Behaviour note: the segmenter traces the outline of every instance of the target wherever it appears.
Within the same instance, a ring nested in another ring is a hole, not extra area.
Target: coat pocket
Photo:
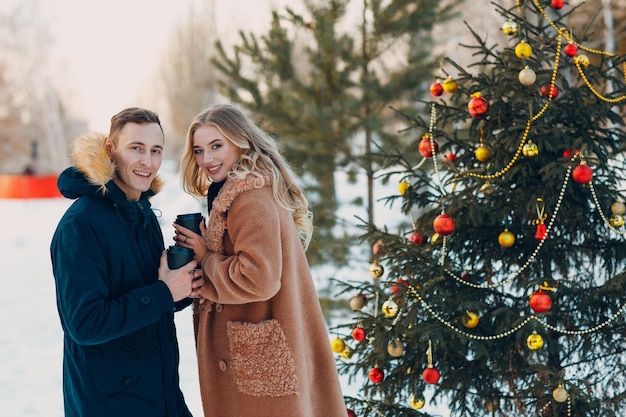
[[[272,319],[257,323],[235,322],[228,322],[227,327],[231,357],[231,365],[238,388],[244,394],[259,397],[263,396],[276,397],[291,395],[297,395],[298,386],[294,361],[292,353],[287,344],[285,335],[277,320]]]

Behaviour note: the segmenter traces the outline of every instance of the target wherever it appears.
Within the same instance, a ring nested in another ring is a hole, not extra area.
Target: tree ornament
[[[431,83],[430,90],[429,88],[431,95],[433,95],[434,97],[438,97],[442,95],[444,91],[444,89],[441,83],[440,82],[436,82],[432,84]]]
[[[508,248],[512,246],[515,242],[515,235],[511,232],[506,229],[498,235],[498,243],[504,248]]]
[[[340,353],[340,356],[344,359],[348,360],[353,356],[354,352],[348,345],[346,345],[344,350]]]
[[[370,265],[369,270],[371,276],[376,279],[381,277],[384,273],[384,269],[382,265],[377,261],[375,261]]]
[[[527,157],[534,157],[538,155],[539,151],[538,147],[535,143],[530,140],[523,146],[522,151],[524,156]]]
[[[360,342],[364,340],[366,336],[366,332],[361,326],[357,326],[359,327],[354,328],[352,332],[352,336],[354,340]]]
[[[440,372],[435,368],[431,365],[429,365],[423,372],[422,376],[424,381],[428,384],[437,384],[440,378]]]
[[[610,219],[609,218],[609,223],[612,227],[617,228],[621,227],[625,224],[625,220],[623,216],[619,215],[612,215]]]
[[[559,93],[558,88],[554,85],[545,85],[541,87],[541,92],[542,96],[547,97],[552,99],[556,99],[557,98]]]
[[[577,55],[578,51],[578,47],[572,42],[569,42],[564,48],[564,53],[569,57],[574,57]]]
[[[347,417],[357,417],[356,413],[352,410],[351,409],[347,409]]]
[[[435,140],[431,141],[430,134],[426,132],[422,137],[418,147],[419,151],[421,155],[427,158],[432,158],[433,154],[438,152],[439,146]]]
[[[383,313],[388,317],[394,317],[397,315],[399,308],[397,303],[391,299],[388,299],[383,303],[382,308]]]
[[[536,73],[530,67],[526,66],[525,68],[521,70],[518,76],[520,83],[526,86],[529,86],[533,84],[536,80]]]
[[[417,245],[421,245],[425,244],[427,239],[426,238],[423,234],[416,230],[415,230],[409,234],[408,238],[407,238],[410,243]]]
[[[586,184],[590,182],[593,176],[593,173],[590,167],[582,160],[579,165],[573,169],[572,173],[572,177],[575,182],[579,184]]]
[[[547,228],[544,223],[547,218],[547,214],[545,212],[545,205],[542,198],[538,197],[536,204],[537,218],[531,222],[536,225],[536,229],[535,238],[538,239],[547,239]]]
[[[411,408],[415,410],[419,410],[423,408],[425,404],[425,400],[421,394],[413,394],[408,398],[408,403]]]
[[[405,195],[408,190],[410,185],[408,181],[404,180],[400,182],[398,186],[398,190],[401,195]]]
[[[516,56],[520,59],[526,59],[530,57],[532,53],[532,48],[526,41],[522,40],[519,44],[517,44],[515,48],[515,52]]]
[[[489,109],[489,105],[488,101],[484,98],[480,92],[476,92],[471,95],[471,98],[468,104],[468,111],[471,116],[475,118],[479,118],[483,117],[487,113]]]
[[[510,36],[515,36],[518,32],[518,25],[515,21],[508,19],[502,26],[502,30],[505,35]]]
[[[613,215],[624,215],[625,212],[626,214],[626,205],[622,202],[618,200],[611,204],[611,211]]]
[[[395,358],[400,357],[403,355],[404,351],[404,347],[402,342],[401,342],[399,338],[395,338],[394,340],[389,343],[387,347],[387,351],[389,355]]]
[[[555,288],[550,287],[545,281],[544,284],[540,286],[538,290],[531,294],[529,298],[529,304],[532,310],[536,313],[544,313],[550,311],[552,304],[552,300],[550,296],[546,291],[554,292]]]
[[[362,294],[358,294],[354,296],[349,300],[349,303],[350,307],[353,311],[357,311],[360,310],[365,306],[367,302],[367,298]]]
[[[458,83],[453,79],[449,77],[444,80],[444,81],[442,85],[445,92],[450,94],[455,93],[458,89]]]
[[[590,61],[587,55],[583,54],[579,54],[581,55],[577,55],[574,59],[574,62],[584,67],[588,67],[590,63]]]
[[[343,352],[346,347],[345,341],[341,338],[337,336],[332,340],[331,345],[332,352],[339,353]]]
[[[383,240],[379,240],[372,246],[372,250],[373,254],[382,256],[384,255],[383,251],[384,245],[382,241]]]
[[[408,282],[402,278],[398,278],[392,285],[391,288],[392,293],[397,297],[398,297],[404,293],[408,287]]]
[[[564,0],[552,0],[551,5],[555,10],[559,10],[564,7]]]
[[[468,272],[466,271],[465,271],[461,274],[460,278],[464,280],[469,281],[471,277],[470,276]]]
[[[462,324],[467,328],[472,329],[478,326],[479,322],[479,317],[476,313],[471,311],[468,311],[463,315],[462,320]]]
[[[527,337],[526,342],[528,349],[533,350],[538,350],[542,348],[544,344],[544,340],[542,336],[540,335],[535,331],[534,331]]]
[[[553,390],[552,395],[555,401],[562,403],[566,401],[569,396],[569,394],[567,390],[561,385],[563,384],[560,384]]]
[[[454,152],[450,152],[445,156],[444,161],[447,162],[452,162],[456,160],[457,158],[456,154],[452,153]]]
[[[434,219],[433,226],[435,232],[442,236],[446,236],[450,234],[454,231],[455,227],[455,220],[449,215],[444,213],[439,215]]]
[[[371,382],[375,384],[381,383],[384,379],[384,373],[377,365],[372,369],[370,370],[368,376]]]
[[[491,151],[486,145],[482,144],[481,144],[476,148],[475,152],[475,156],[477,160],[481,162],[485,162],[489,160],[491,155]]]

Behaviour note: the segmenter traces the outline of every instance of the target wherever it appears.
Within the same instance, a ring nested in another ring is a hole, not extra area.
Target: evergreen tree
[[[396,230],[364,222],[364,240],[376,247],[370,268],[374,282],[345,282],[345,291],[355,315],[354,321],[338,327],[332,345],[341,373],[365,379],[362,392],[347,401],[356,416],[434,416],[449,411],[451,416],[623,416],[626,409],[626,313],[626,241],[624,237],[624,153],[626,146],[623,111],[626,94],[623,57],[585,46],[594,40],[580,25],[572,26],[568,18],[578,11],[560,1],[520,0],[509,9],[495,5],[502,16],[501,28],[508,37],[508,45],[489,45],[466,23],[476,42],[467,46],[474,62],[468,66],[446,59],[447,70],[458,72],[454,82],[432,87],[434,97],[424,100],[422,113],[397,112],[407,123],[406,134],[421,137],[418,148],[385,149],[388,177],[400,182],[398,193],[386,200],[411,222],[410,228]]]
[[[271,27],[268,33],[259,37],[241,32],[241,43],[234,48],[234,57],[229,56],[221,42],[217,43],[218,55],[213,61],[224,77],[221,84],[222,90],[232,101],[242,104],[256,115],[267,129],[276,135],[283,146],[286,155],[307,181],[306,191],[313,205],[316,229],[309,252],[309,260],[314,264],[334,263],[345,264],[351,238],[336,231],[337,201],[335,175],[341,169],[352,179],[366,171],[369,183],[367,201],[368,216],[373,219],[373,179],[377,166],[370,151],[374,140],[381,143],[394,143],[395,135],[390,135],[381,111],[390,104],[398,105],[424,90],[432,64],[427,62],[429,41],[428,34],[434,23],[450,16],[451,6],[441,6],[439,1],[324,0],[320,1],[304,1],[305,13],[299,13],[289,7],[283,12],[273,11]],[[359,16],[349,10],[360,10]]]

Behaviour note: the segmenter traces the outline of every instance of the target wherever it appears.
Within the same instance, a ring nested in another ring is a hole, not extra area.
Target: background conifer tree
[[[345,293],[354,312],[354,320],[337,328],[333,346],[341,373],[365,379],[362,391],[347,403],[356,416],[434,416],[449,413],[453,416],[622,416],[626,407],[626,319],[626,243],[624,227],[624,152],[626,145],[623,117],[626,94],[623,57],[587,46],[594,36],[569,20],[578,10],[561,1],[529,0],[498,8],[503,19],[492,28],[508,35],[508,45],[489,45],[466,23],[476,40],[468,47],[474,60],[469,66],[447,60],[444,65],[457,83],[433,87],[434,96],[425,101],[422,112],[398,112],[408,124],[404,134],[419,138],[419,147],[385,149],[387,177],[399,182],[398,193],[387,200],[412,226],[395,230],[366,222],[364,239],[375,248],[370,269],[374,282],[345,282]]]

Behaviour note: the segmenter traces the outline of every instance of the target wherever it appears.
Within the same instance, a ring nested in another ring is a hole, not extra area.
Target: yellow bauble
[[[491,153],[490,149],[486,146],[481,144],[478,147],[475,151],[475,156],[480,162],[484,162],[488,161],[491,155]]]
[[[611,206],[611,210],[612,214],[617,215],[624,215],[626,211],[626,207],[624,203],[620,201],[615,201]]]
[[[621,227],[624,225],[625,221],[624,217],[620,215],[614,215],[609,219],[609,223],[612,227],[617,228]]]
[[[524,145],[522,151],[523,149],[523,155],[527,157],[532,157],[537,156],[539,152],[538,147],[535,143],[529,140],[529,142]]]
[[[344,351],[346,347],[345,341],[341,338],[337,337],[331,341],[331,347],[332,351],[336,353],[340,353]]]
[[[515,48],[515,53],[518,58],[522,59],[529,58],[532,53],[532,48],[527,42],[523,41],[521,41]]]
[[[401,195],[405,195],[409,187],[409,183],[405,180],[404,180],[400,182],[398,186],[398,190]]]
[[[457,91],[458,87],[458,85],[456,81],[449,77],[443,81],[442,87],[443,85],[443,90],[447,93],[453,93]]]
[[[542,336],[535,332],[533,332],[528,336],[526,341],[527,345],[527,347],[531,350],[538,350],[542,348],[544,344],[544,340]]]
[[[505,229],[504,231],[499,234],[498,238],[498,242],[502,247],[507,248],[512,247],[515,242],[515,235],[511,232]]]
[[[478,326],[479,322],[479,318],[477,314],[473,312],[469,311],[464,314],[464,315],[462,319],[462,324],[467,328],[474,328]]]
[[[382,306],[382,310],[386,317],[394,317],[398,312],[399,307],[397,303],[390,299],[390,300],[385,301]]]
[[[580,54],[575,57],[574,56],[574,61],[580,65],[584,67],[588,67],[590,63],[589,57],[583,54]]]
[[[421,395],[417,394],[412,394],[409,398],[408,402],[411,408],[415,410],[418,410],[424,407],[425,403],[424,399]]]
[[[395,357],[399,357],[403,355],[404,351],[404,347],[402,343],[399,338],[396,338],[396,339],[388,344],[387,349],[388,352],[390,356]]]

